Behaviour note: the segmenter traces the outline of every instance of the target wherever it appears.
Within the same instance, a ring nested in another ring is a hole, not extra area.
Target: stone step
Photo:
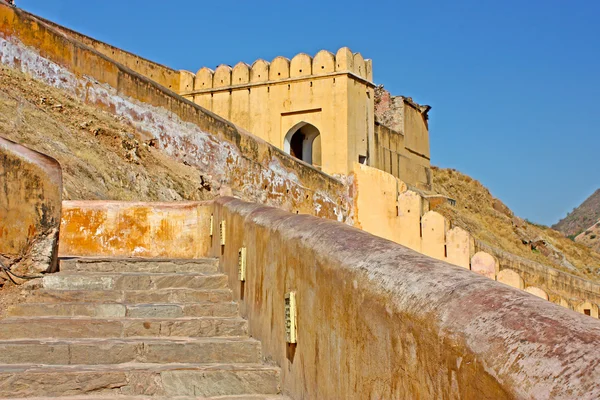
[[[108,318],[130,317],[135,318],[167,318],[190,317],[234,317],[238,315],[238,304],[233,302],[205,302],[190,304],[162,304],[158,303],[146,304],[99,303],[24,303],[13,306],[7,312],[7,316],[27,317],[46,316]]]
[[[213,302],[223,302],[232,301],[232,292],[228,289],[174,289],[144,290],[129,290],[125,291],[119,290],[60,290],[39,289],[31,291],[28,298],[28,302],[43,303],[82,302],[107,302],[135,304],[154,303],[176,303]]]
[[[96,272],[100,273],[113,272],[140,272],[163,273],[215,273],[219,271],[218,260],[214,258],[196,259],[154,259],[132,258],[75,258],[73,259],[64,259],[60,260],[60,271],[67,272]]]
[[[143,337],[212,337],[243,336],[247,334],[247,321],[240,318],[205,317],[195,318],[171,318],[167,319],[153,318],[131,318],[109,319],[74,317],[11,317],[0,321],[0,340],[56,338],[54,339],[75,338],[120,338]]]
[[[104,364],[142,363],[260,363],[260,342],[247,338],[209,338],[187,339],[167,339],[145,338],[143,339],[85,339],[63,340],[3,340],[0,344],[0,364],[12,364],[81,365]]]
[[[279,394],[280,374],[278,368],[255,364],[131,364],[52,366],[20,365],[0,365],[0,397],[28,398],[42,394],[48,397],[82,395],[87,394],[124,395],[163,396],[169,398],[173,396],[189,396],[202,397],[253,394]]]
[[[47,275],[42,279],[42,285],[44,289],[65,290],[156,290],[172,288],[205,289],[222,289],[227,288],[228,284],[227,276],[223,274],[214,274],[210,275],[187,273],[168,274],[152,273],[124,273],[120,274],[98,273],[59,273],[55,274]]]

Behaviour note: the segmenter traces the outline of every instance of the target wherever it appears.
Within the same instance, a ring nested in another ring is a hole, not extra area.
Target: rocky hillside
[[[600,281],[600,255],[584,245],[573,241],[560,232],[545,226],[530,223],[514,215],[512,211],[499,200],[493,197],[489,191],[479,182],[455,170],[433,168],[433,190],[457,200],[455,206],[445,204],[435,209],[456,225],[468,230],[475,238],[495,247],[521,257],[596,281]]]
[[[600,189],[598,189],[578,207],[571,212],[563,219],[553,226],[553,228],[562,232],[579,243],[582,243],[600,253]]]
[[[600,253],[600,219],[595,224],[585,230],[574,238],[576,242],[582,243],[596,251]]]
[[[63,169],[64,199],[101,199],[163,201],[184,200],[203,200],[214,197],[214,189],[207,183],[208,177],[202,177],[197,169],[165,155],[154,147],[154,141],[144,138],[142,134],[113,115],[87,105],[63,91],[52,88],[21,73],[3,66],[0,70],[0,135],[58,159]]]
[[[576,236],[593,226],[600,218],[600,189],[598,189],[579,206],[571,212],[564,218],[552,227],[568,236]]]

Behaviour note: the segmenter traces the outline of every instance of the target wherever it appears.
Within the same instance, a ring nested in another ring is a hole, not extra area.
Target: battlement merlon
[[[334,54],[325,50],[319,51],[314,58],[302,52],[290,60],[281,56],[276,57],[270,62],[260,59],[254,62],[251,66],[243,62],[238,63],[233,67],[223,64],[218,66],[214,71],[206,67],[201,68],[196,74],[188,71],[181,71],[180,94],[184,96],[233,89],[240,87],[248,87],[318,78],[327,78],[342,75],[346,75],[372,88],[376,87],[373,82],[372,63],[369,59],[365,60],[360,53],[353,53],[349,48],[343,47]]]

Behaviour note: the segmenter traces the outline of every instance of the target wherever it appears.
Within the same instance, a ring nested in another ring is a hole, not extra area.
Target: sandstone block
[[[251,339],[204,338],[200,339],[164,340],[152,339],[102,339],[50,340],[21,340],[3,341],[0,345],[0,363],[5,364],[85,365],[100,365],[130,363],[134,362],[153,363],[225,363],[229,362],[242,363],[256,363],[260,361],[260,342]]]
[[[147,337],[151,336],[156,337],[209,337],[232,336],[242,336],[247,334],[247,321],[237,318],[226,318],[204,317],[203,318],[161,319],[133,319],[123,320],[124,337]]]
[[[33,398],[41,393],[48,397],[89,395],[116,396],[122,395],[161,396],[172,398],[176,396],[191,396],[196,397],[263,394],[279,394],[280,372],[275,368],[254,364],[219,364],[215,365],[197,364],[180,364],[172,365],[150,364],[123,364],[121,365],[102,365],[86,366],[82,365],[64,366],[3,366],[0,370],[0,396],[7,397]]]
[[[122,336],[123,323],[116,320],[83,319],[63,318],[47,318],[25,317],[23,318],[10,318],[0,321],[0,340],[23,339],[56,338],[80,338],[91,337],[102,338],[113,337],[117,338]]]
[[[38,303],[26,303],[15,306],[8,310],[8,316],[25,316],[29,317],[40,316],[80,316],[104,318],[110,318],[125,317],[127,312],[126,306],[122,304],[113,304],[109,303],[101,304],[69,303],[40,304]]]
[[[140,272],[163,273],[214,273],[218,272],[218,260],[212,258],[193,260],[164,260],[142,259],[124,259],[81,258],[77,259],[62,260],[60,264],[60,270],[67,272]]]

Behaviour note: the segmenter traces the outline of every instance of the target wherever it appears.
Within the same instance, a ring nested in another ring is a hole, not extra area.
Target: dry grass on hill
[[[576,236],[594,226],[597,221],[600,220],[600,189],[598,189],[581,204],[560,221],[551,227],[566,234]]]
[[[521,257],[600,282],[600,255],[584,245],[573,241],[557,231],[545,226],[530,223],[514,216],[510,210],[490,193],[481,183],[455,170],[433,168],[433,190],[456,200],[456,207],[445,204],[435,209],[450,220],[453,226],[459,226],[467,230],[476,238],[493,246]]]
[[[586,229],[574,239],[578,242],[584,244],[598,252],[600,252],[600,219],[596,223],[587,229]]]
[[[152,142],[144,139],[140,133],[113,115],[88,105],[62,91],[45,85],[18,71],[2,66],[0,70],[0,135],[57,159],[63,168],[64,199],[84,200],[99,199],[152,201],[205,200],[215,196],[203,182],[199,170],[168,157],[152,146]]]

